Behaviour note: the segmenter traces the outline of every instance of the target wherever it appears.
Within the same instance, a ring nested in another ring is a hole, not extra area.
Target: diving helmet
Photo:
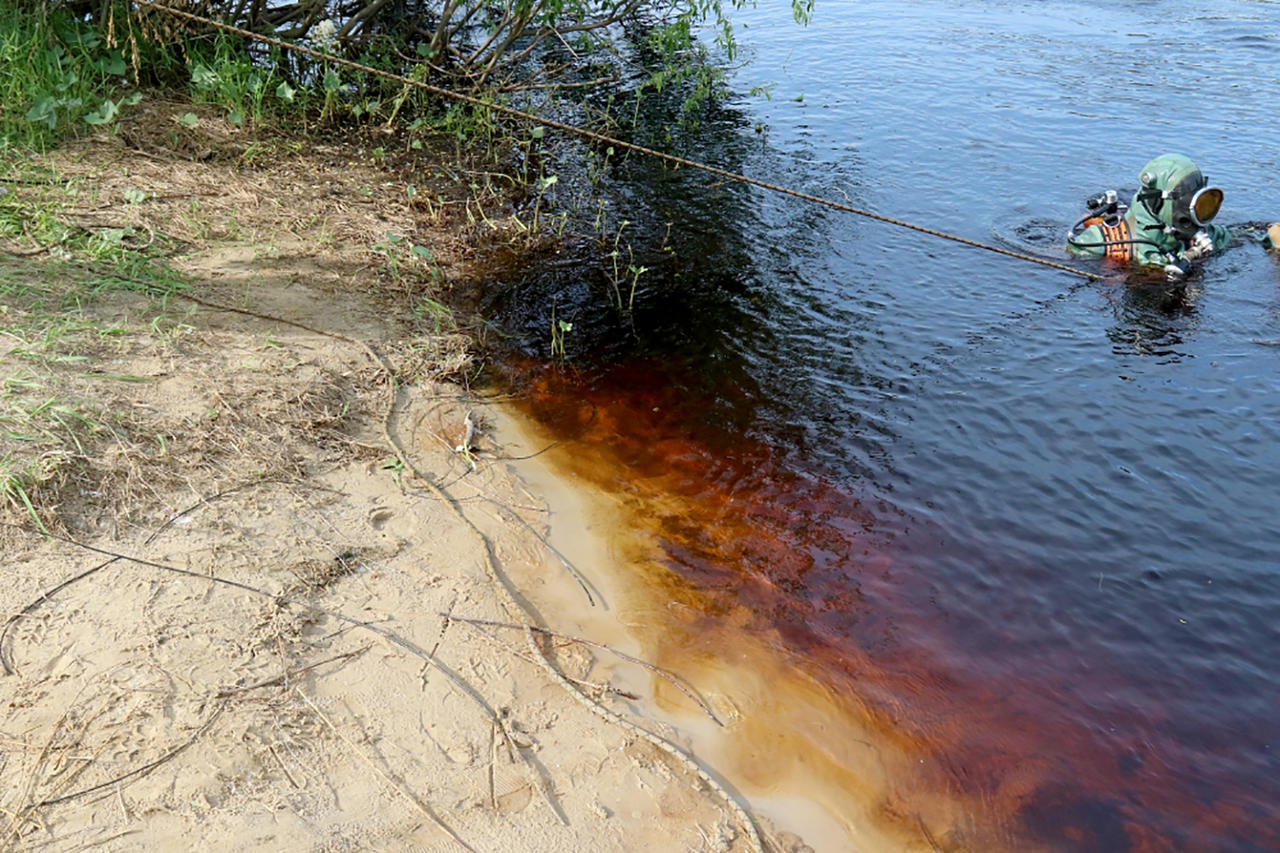
[[[1165,226],[1182,238],[1189,239],[1216,216],[1221,206],[1224,195],[1219,187],[1210,186],[1198,167],[1190,158],[1180,154],[1163,154],[1150,161],[1143,169],[1139,177],[1141,187],[1134,200],[1143,203],[1149,212]]]

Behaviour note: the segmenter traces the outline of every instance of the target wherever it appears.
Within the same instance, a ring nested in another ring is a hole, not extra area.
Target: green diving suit
[[[1089,212],[1068,232],[1067,249],[1074,254],[1103,258],[1144,268],[1162,270],[1171,278],[1182,278],[1196,261],[1226,248],[1233,242],[1228,228],[1210,222],[1217,214],[1223,199],[1222,190],[1209,184],[1195,162],[1182,154],[1162,154],[1148,163],[1139,176],[1140,188],[1126,207],[1113,190],[1088,199]]]

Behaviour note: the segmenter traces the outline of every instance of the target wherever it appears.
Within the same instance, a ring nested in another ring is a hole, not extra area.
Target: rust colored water
[[[879,824],[890,849],[1133,851],[1270,849],[1279,843],[1273,803],[1219,791],[1208,778],[1200,785],[1171,785],[1163,771],[1195,767],[1200,745],[1184,750],[1174,736],[1156,742],[1149,731],[1162,714],[1153,708],[1143,737],[1125,736],[1133,721],[1115,720],[1110,734],[1081,724],[1071,710],[1079,700],[1068,677],[1072,664],[1042,647],[1034,663],[1012,674],[996,660],[990,672],[959,671],[948,650],[966,647],[934,600],[935,585],[913,567],[911,549],[877,535],[875,522],[853,494],[829,481],[786,469],[766,442],[741,440],[708,424],[698,402],[682,394],[690,383],[659,362],[632,362],[597,375],[588,385],[570,372],[511,361],[523,410],[563,443],[554,453],[557,468],[622,497],[632,538],[650,536],[655,547],[629,549],[622,571],[641,572],[645,560],[661,564],[646,586],[649,604],[631,604],[636,630],[663,664],[713,680],[717,660],[730,662],[732,686],[725,686],[749,723],[730,762],[743,779],[765,791],[777,788],[779,778],[806,776],[792,788],[813,790],[838,819],[862,816]],[[1101,667],[1100,677],[1122,690],[1124,678]]]

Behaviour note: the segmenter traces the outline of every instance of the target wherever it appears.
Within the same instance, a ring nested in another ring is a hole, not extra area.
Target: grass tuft
[[[129,65],[121,47],[109,45],[95,27],[78,20],[63,8],[41,8],[45,4],[24,4],[0,0],[0,66],[6,70],[0,79],[0,155],[16,150],[43,151],[63,137],[114,123],[121,111],[137,105],[142,96],[131,85]]]

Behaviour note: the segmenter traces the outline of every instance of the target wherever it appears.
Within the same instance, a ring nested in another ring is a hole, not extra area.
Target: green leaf
[[[199,118],[192,112],[187,112],[177,119],[182,126],[189,128],[193,128],[199,126]]]
[[[126,202],[132,204],[140,203],[148,198],[149,194],[137,188],[130,188],[125,191],[123,195]]]
[[[142,101],[143,95],[140,91],[135,91],[120,101],[120,104],[124,106],[135,106]]]
[[[324,88],[327,93],[332,93],[337,91],[341,84],[341,79],[337,72],[332,69],[326,69],[323,80],[323,84]]]
[[[277,97],[287,102],[293,102],[295,95],[295,90],[287,82],[283,82],[275,89]]]
[[[87,49],[91,50],[99,45],[101,41],[97,34],[91,29],[79,29],[72,31],[64,31],[60,30],[59,35],[63,40],[71,44],[77,44],[82,46]]]
[[[244,113],[239,110],[233,110],[228,115],[228,121],[234,125],[241,126],[244,122]]]
[[[27,111],[26,118],[30,122],[44,123],[51,129],[55,129],[57,122],[57,109],[59,105],[59,100],[51,96],[46,96],[38,99],[34,105]]]
[[[429,260],[432,259],[433,255],[429,248],[421,245],[414,245],[412,249],[412,254],[425,260]]]
[[[541,139],[545,137],[546,128],[542,126],[533,127],[530,132],[531,138],[536,139]]]
[[[101,67],[105,74],[120,76],[127,74],[127,66],[122,56],[117,52],[113,52],[113,54],[103,59],[101,63]]]
[[[107,123],[113,120],[118,113],[118,107],[115,102],[108,99],[104,101],[100,107],[84,116],[82,120],[91,125],[99,125]]]
[[[217,83],[219,78],[216,72],[204,65],[197,63],[191,67],[191,74],[192,82],[199,88],[207,88]]]

